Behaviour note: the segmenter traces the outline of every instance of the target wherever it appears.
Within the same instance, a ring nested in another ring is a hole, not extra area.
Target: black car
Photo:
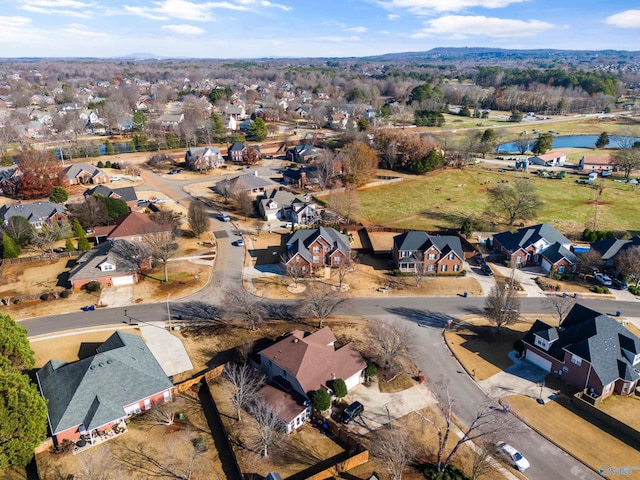
[[[628,288],[628,284],[624,281],[613,278],[612,281],[612,286],[617,289],[622,290],[627,290]]]
[[[341,421],[346,424],[350,423],[352,419],[362,414],[364,410],[364,406],[359,402],[355,401],[346,408],[343,412],[341,417]]]
[[[481,271],[486,275],[493,275],[493,273],[491,269],[487,263],[482,263],[480,266]]]

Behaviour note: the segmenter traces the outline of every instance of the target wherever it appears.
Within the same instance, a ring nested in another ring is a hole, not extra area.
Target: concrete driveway
[[[147,346],[154,356],[168,377],[194,368],[187,353],[181,341],[164,328],[164,322],[158,322],[162,325],[147,325],[140,327],[141,332]]]
[[[123,285],[125,286],[103,288],[101,291],[99,302],[102,305],[109,307],[126,307],[133,304],[133,285]]]
[[[540,383],[548,373],[531,363],[524,360],[516,359],[514,350],[508,355],[514,363],[511,367],[485,380],[478,382],[478,385],[491,397],[497,400],[504,396],[512,395],[516,394],[536,398],[540,397],[547,401],[556,391],[543,386],[541,393]]]
[[[360,401],[364,407],[364,412],[361,417],[354,419],[349,425],[349,430],[364,435],[385,425],[391,421],[402,417],[414,411],[437,404],[436,399],[425,384],[419,384],[409,389],[394,393],[380,393],[376,380],[369,386],[361,385],[349,392],[346,398],[347,402]]]
[[[515,271],[515,280],[520,283],[528,297],[536,297],[541,298],[546,296],[545,294],[535,281],[537,277],[546,276],[546,273],[539,267],[517,269]],[[499,271],[501,275],[510,278],[513,269],[494,263],[490,266]]]

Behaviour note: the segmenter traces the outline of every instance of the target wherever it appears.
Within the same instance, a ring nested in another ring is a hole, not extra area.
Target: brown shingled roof
[[[114,220],[113,225],[101,226],[94,228],[95,236],[107,236],[108,239],[114,239],[139,235],[146,235],[167,232],[171,232],[171,227],[167,225],[162,225],[153,221],[148,214],[134,212],[130,212]]]

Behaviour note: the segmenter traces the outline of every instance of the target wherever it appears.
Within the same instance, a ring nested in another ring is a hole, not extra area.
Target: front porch
[[[80,453],[102,443],[125,433],[128,431],[125,419],[123,418],[114,423],[112,426],[102,430],[97,429],[90,431],[86,431],[80,435],[79,439],[75,441],[75,445],[73,449],[73,455]]]

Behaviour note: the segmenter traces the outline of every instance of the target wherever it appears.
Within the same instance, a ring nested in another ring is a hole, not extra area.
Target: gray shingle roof
[[[459,237],[455,236],[449,236],[429,235],[423,231],[409,231],[394,237],[394,245],[400,251],[420,251],[424,252],[432,246],[435,246],[443,255],[452,250],[460,259],[464,259],[462,246]]]
[[[65,209],[62,204],[45,201],[46,202],[22,203],[14,205],[5,205],[0,208],[0,215],[5,223],[9,221],[9,219],[15,216],[21,216],[27,219],[31,224],[40,221],[44,221],[50,218],[57,213],[61,213],[66,215]]]
[[[97,167],[91,165],[87,163],[76,163],[69,166],[65,171],[65,176],[70,180],[75,178],[83,171],[84,171],[90,174],[92,178],[101,173],[105,175],[105,172]]]
[[[599,252],[604,261],[610,260],[618,254],[622,250],[635,246],[640,246],[640,236],[636,235],[630,239],[625,240],[613,238],[603,240],[591,243],[591,248]]]
[[[134,273],[138,271],[138,266],[136,262],[117,253],[119,248],[113,248],[119,245],[122,240],[117,240],[113,242],[107,242],[100,244],[96,247],[82,254],[78,259],[75,266],[70,269],[69,276],[69,281],[79,280],[91,278],[109,277]],[[116,266],[115,270],[102,272],[99,266],[106,261]]]
[[[556,329],[538,320],[534,324],[524,338],[525,342],[531,345],[535,345],[535,335],[542,336],[556,336],[557,340],[552,343],[548,353],[560,361],[564,360],[565,350],[591,363],[593,371],[605,386],[621,377],[632,381],[640,378],[640,373],[624,355],[623,348],[634,354],[640,351],[640,339],[615,320],[605,315],[577,303],[566,317],[562,324],[562,328]],[[551,335],[551,330],[556,330],[555,334]]]
[[[237,192],[268,188],[275,188],[278,184],[269,179],[260,177],[253,174],[244,174],[230,179],[226,179],[216,183],[215,187],[218,192],[222,191],[223,186],[228,185],[232,191]]]
[[[67,363],[51,360],[36,373],[43,396],[47,399],[50,425],[53,435],[82,424],[88,431],[125,417],[124,407],[153,395],[171,388],[172,384],[140,336],[122,332],[116,332],[97,349],[96,355],[71,363]]]
[[[545,239],[548,243],[552,244],[557,242],[564,245],[571,244],[571,241],[549,224],[545,223],[519,229],[515,232],[508,231],[499,233],[492,236],[496,240],[505,248],[512,253],[521,248],[526,248],[535,243],[541,239]]]
[[[287,241],[287,248],[290,253],[294,251],[301,253],[307,260],[311,260],[311,253],[307,250],[310,244],[319,237],[321,237],[343,253],[348,256],[350,251],[349,239],[344,235],[333,228],[321,227],[310,229],[299,229],[291,235]]]
[[[564,258],[572,264],[578,264],[579,261],[575,254],[560,244],[557,242],[539,253],[553,264],[556,263]]]
[[[120,198],[126,202],[130,202],[137,201],[137,195],[133,186],[111,189],[105,185],[101,184],[93,188],[85,190],[83,194],[85,197],[95,195],[100,195],[106,197],[116,196],[116,198]]]

